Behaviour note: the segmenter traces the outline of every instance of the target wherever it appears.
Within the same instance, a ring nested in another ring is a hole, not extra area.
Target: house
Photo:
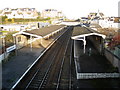
[[[34,8],[18,8],[14,9],[8,8],[6,8],[2,11],[1,16],[7,16],[9,19],[14,18],[18,18],[31,19],[36,19],[38,16],[37,10]]]
[[[114,17],[113,21],[115,22],[113,23],[120,23],[120,17]]]
[[[40,28],[48,26],[50,24],[47,22],[30,22],[26,24],[10,24],[4,25],[0,25],[0,31],[3,31],[1,30],[6,31],[26,31]]]
[[[120,29],[120,17],[107,17],[105,18],[103,19],[105,20],[99,20],[99,25],[103,28],[111,28],[115,29],[115,32],[118,32],[118,29]]]
[[[62,17],[64,16],[62,12],[63,11],[59,11],[55,9],[46,9],[42,11],[41,16],[41,17],[46,18],[51,17],[49,18]]]
[[[97,12],[91,12],[93,13],[89,13],[88,17],[93,20],[94,19],[102,19],[104,16],[105,15],[101,12],[95,13]]]
[[[0,25],[0,29],[1,28],[5,31],[22,31],[27,30],[25,29],[29,26],[27,24],[25,25],[20,25],[14,24],[16,25]]]

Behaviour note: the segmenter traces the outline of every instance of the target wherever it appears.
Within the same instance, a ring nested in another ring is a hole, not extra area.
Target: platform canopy
[[[74,27],[73,31],[72,36],[71,38],[75,40],[82,40],[84,45],[84,52],[85,54],[85,50],[86,46],[85,48],[87,42],[86,41],[86,37],[88,36],[92,36],[93,35],[102,37],[104,40],[106,37],[106,35],[101,34],[96,31],[91,29],[87,27],[83,27],[78,26]]]
[[[37,35],[26,32],[22,31],[19,32],[12,35],[14,36],[19,35],[20,35],[20,34],[32,36],[38,38],[42,38],[42,36]]]
[[[74,27],[73,34],[72,32],[72,37],[71,38],[75,40],[80,40],[84,39],[84,37],[93,35],[100,36],[104,39],[106,38],[106,35],[98,33],[97,31],[90,29],[86,27]]]
[[[52,35],[50,34],[58,32],[56,31],[59,30],[65,27],[65,25],[52,25],[48,27],[39,28],[41,29],[36,29],[29,31],[21,31],[17,33],[13,34],[13,36],[20,35],[20,34],[27,35],[38,38],[42,38],[48,35]]]

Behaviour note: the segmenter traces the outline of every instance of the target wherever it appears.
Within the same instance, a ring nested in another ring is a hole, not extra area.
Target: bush
[[[8,22],[12,22],[12,19],[8,19]]]
[[[12,35],[17,32],[10,32],[6,35],[5,39],[6,47],[8,47],[12,45],[13,45],[14,41],[13,40],[13,36]]]
[[[2,22],[5,22],[5,19],[9,17],[5,16],[2,16]]]

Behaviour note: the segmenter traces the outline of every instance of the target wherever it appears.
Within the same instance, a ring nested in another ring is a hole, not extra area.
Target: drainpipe
[[[84,37],[84,41],[83,39],[84,45],[84,55],[86,51],[86,46],[85,48],[86,44],[85,35]]]

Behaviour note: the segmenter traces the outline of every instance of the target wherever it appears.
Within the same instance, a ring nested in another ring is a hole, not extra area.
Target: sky
[[[11,8],[36,8],[38,12],[39,10],[40,12],[45,9],[56,9],[62,11],[66,17],[73,19],[78,18],[85,16],[86,16],[91,12],[98,12],[98,9],[101,13],[102,11],[105,15],[106,16],[118,16],[118,3],[120,0],[0,0],[1,6],[0,4],[0,9],[3,9],[8,7]]]

